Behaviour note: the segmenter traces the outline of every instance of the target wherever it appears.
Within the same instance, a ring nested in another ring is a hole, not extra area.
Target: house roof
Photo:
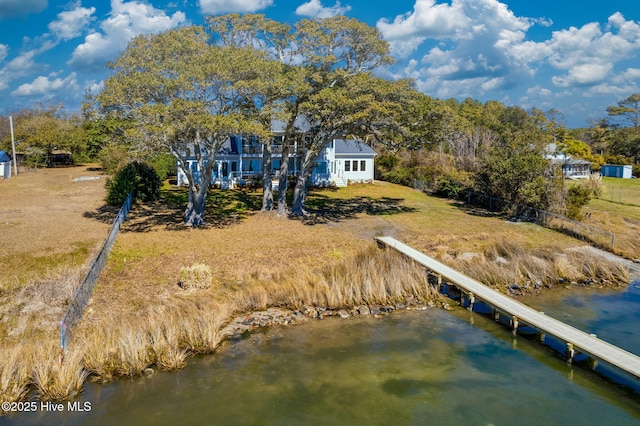
[[[294,125],[297,131],[305,133],[311,129],[311,125],[306,118],[302,116],[298,116],[294,121]],[[271,131],[275,134],[281,134],[285,133],[287,123],[285,121],[277,119],[271,119]]]
[[[11,160],[6,150],[0,150],[0,162],[7,163],[5,162],[10,162]]]
[[[573,165],[590,165],[593,163],[592,162],[584,160],[571,158],[568,158],[564,163],[564,164]]]
[[[362,141],[349,139],[350,140],[340,139],[334,139],[334,146],[335,154],[338,155],[351,154],[349,155],[376,156],[376,152],[369,146]]]

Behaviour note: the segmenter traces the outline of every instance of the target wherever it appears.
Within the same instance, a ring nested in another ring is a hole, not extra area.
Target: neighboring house
[[[569,158],[562,163],[562,170],[565,177],[572,179],[589,179],[591,172],[591,162],[584,160]]]
[[[6,151],[2,150],[0,150],[0,178],[2,178],[7,179],[11,177],[11,166],[12,162],[11,159]]]
[[[315,186],[345,186],[350,182],[372,182],[374,177],[374,158],[376,154],[370,147],[363,142],[352,140],[335,139],[319,155],[314,169],[310,178],[311,184]],[[226,141],[216,155],[215,164],[212,174],[212,184],[227,188],[242,184],[246,180],[263,177],[263,146],[256,137],[233,135]],[[273,174],[277,179],[282,159],[282,142],[284,127],[274,126],[275,139],[272,148],[272,168]],[[297,176],[300,172],[305,153],[304,149],[295,141],[288,156],[289,166],[289,175]],[[186,159],[188,164],[197,180],[199,180],[199,170],[195,157]],[[183,171],[178,167],[177,181],[178,185],[187,185],[187,180]],[[273,180],[276,185],[278,180]]]
[[[591,162],[579,159],[575,159],[570,156],[558,151],[556,144],[549,144],[546,149],[545,157],[554,165],[560,165],[564,176],[570,179],[588,179],[591,173]]]
[[[604,165],[601,169],[601,175],[604,177],[629,178],[632,178],[632,165]]]

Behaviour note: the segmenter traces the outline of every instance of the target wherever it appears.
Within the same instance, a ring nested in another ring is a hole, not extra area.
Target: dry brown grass
[[[3,346],[0,349],[3,355],[0,359],[0,401],[5,401],[10,402],[17,401],[26,396],[31,376],[30,364],[24,361],[25,352],[23,346]]]
[[[41,400],[63,400],[73,398],[80,392],[89,373],[83,367],[81,362],[83,355],[83,349],[79,347],[70,348],[65,354],[65,361],[60,364],[58,358],[59,348],[55,341],[46,341],[36,346],[33,354],[32,367],[32,379]]]
[[[0,247],[0,263],[5,271],[0,278],[0,291],[18,287],[44,274],[50,269],[62,266],[78,266],[84,263],[89,255],[97,245],[102,244],[111,223],[96,220],[95,216],[99,216],[105,194],[104,179],[74,182],[73,179],[80,177],[99,177],[99,173],[84,166],[71,168],[45,169],[19,175],[7,180],[0,180],[0,192],[3,201],[0,207],[0,232],[3,237],[3,243]]]
[[[599,255],[590,252],[570,250],[566,252],[556,252],[546,249],[528,250],[517,242],[501,240],[491,244],[483,253],[470,256],[461,256],[457,259],[449,262],[466,274],[489,286],[505,291],[510,285],[515,284],[525,288],[533,290],[533,284],[551,286],[564,282],[586,282],[594,279],[600,285],[619,285],[626,284],[629,278],[628,271],[622,264],[609,260]]]

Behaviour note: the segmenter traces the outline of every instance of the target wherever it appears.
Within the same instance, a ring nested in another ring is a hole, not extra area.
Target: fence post
[[[615,234],[613,233],[611,233],[611,246],[612,250],[614,250],[615,242]]]

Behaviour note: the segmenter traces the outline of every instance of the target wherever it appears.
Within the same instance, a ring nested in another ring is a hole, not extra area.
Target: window
[[[345,172],[349,172],[350,171],[350,167],[351,161],[349,160],[345,160],[345,164],[344,169]]]
[[[358,162],[359,161],[355,160],[353,162],[352,168],[354,172],[357,172],[358,170]]]
[[[366,171],[366,162],[365,160],[361,160],[360,163],[360,171]]]

